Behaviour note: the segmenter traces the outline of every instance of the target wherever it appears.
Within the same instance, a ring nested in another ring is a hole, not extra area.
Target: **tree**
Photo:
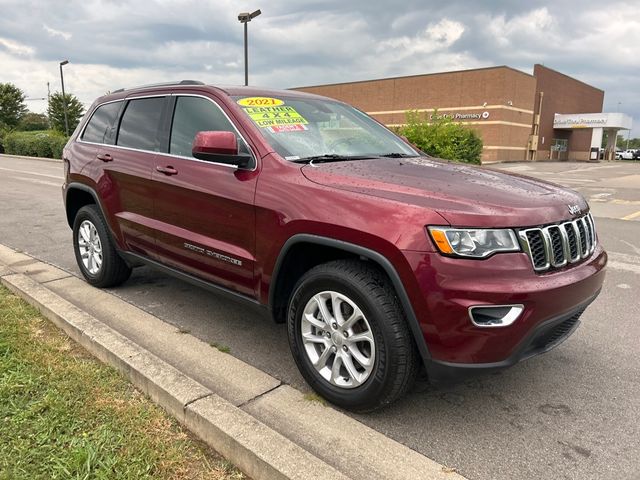
[[[49,124],[48,117],[44,114],[27,111],[21,118],[17,129],[21,131],[31,131],[46,130],[49,128]]]
[[[21,117],[27,110],[26,106],[24,102],[25,98],[24,92],[13,84],[9,83],[0,83],[0,126],[4,125],[11,128],[17,126]]]
[[[483,145],[482,140],[475,131],[469,128],[445,115],[439,115],[436,110],[429,118],[421,116],[417,111],[406,111],[407,124],[398,129],[398,133],[405,136],[410,142],[426,153],[435,157],[469,163],[480,164]]]
[[[627,150],[627,144],[629,149],[636,149],[640,148],[640,138],[630,138],[625,135],[617,135],[617,148],[623,150]]]
[[[52,129],[65,133],[65,128],[63,96],[59,91],[50,96],[47,113],[50,121]],[[84,106],[74,94],[66,93],[65,95],[66,99],[69,133],[70,134],[75,130],[83,115]]]

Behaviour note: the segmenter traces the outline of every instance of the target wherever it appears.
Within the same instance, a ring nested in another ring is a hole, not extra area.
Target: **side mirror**
[[[195,136],[192,147],[192,155],[196,158],[201,160],[232,165],[236,165],[240,168],[246,168],[250,163],[252,156],[239,152],[237,140],[235,133],[228,131],[200,131]]]

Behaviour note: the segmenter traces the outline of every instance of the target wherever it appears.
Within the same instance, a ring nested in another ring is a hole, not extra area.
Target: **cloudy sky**
[[[262,9],[263,14],[249,24],[250,84],[282,88],[491,66],[506,64],[531,74],[533,63],[541,63],[605,90],[605,111],[621,111],[634,117],[633,136],[640,136],[640,4],[639,0],[521,1],[495,0],[491,1],[363,0],[242,1],[218,0],[40,0],[0,0],[0,82],[14,82],[31,98],[46,97],[48,81],[52,92],[60,90],[58,63],[65,58],[71,62],[65,68],[65,87],[88,106],[96,96],[121,87],[178,79],[198,79],[210,83],[239,84],[243,82],[242,26],[237,22],[237,12]],[[27,104],[32,111],[44,111],[47,102],[32,99]]]

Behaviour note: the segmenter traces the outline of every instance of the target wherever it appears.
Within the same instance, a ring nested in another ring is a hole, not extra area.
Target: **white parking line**
[[[628,271],[633,273],[640,274],[640,265],[631,264],[622,262],[614,261],[609,260],[607,267],[612,269],[619,270]]]
[[[633,273],[640,274],[640,256],[620,253],[614,252],[608,252],[609,261],[608,262],[607,267],[616,270],[628,271]]]
[[[30,175],[46,177],[56,179],[61,179],[64,177],[61,175],[52,175],[21,170],[17,170],[13,169],[0,167],[0,170],[16,173],[28,174]]]
[[[63,184],[61,183],[55,183],[42,180],[34,179],[31,178],[14,176],[13,179],[15,179],[37,184],[46,185],[55,187],[59,187]]]

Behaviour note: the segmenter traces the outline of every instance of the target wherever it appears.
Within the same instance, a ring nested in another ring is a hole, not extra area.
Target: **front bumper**
[[[430,356],[425,363],[432,381],[456,377],[473,371],[490,370],[507,367],[534,355],[548,351],[570,335],[577,328],[579,315],[597,296],[603,284],[607,257],[603,249],[598,245],[592,255],[581,263],[542,274],[536,274],[527,255],[523,253],[499,254],[485,260],[471,260],[445,257],[436,253],[403,252],[417,280],[414,290],[408,292],[418,318]],[[519,304],[524,306],[524,311],[514,323],[506,327],[484,328],[473,324],[468,313],[468,307],[482,305],[504,305]]]
[[[500,361],[489,363],[456,363],[436,360],[432,359],[426,367],[429,380],[434,383],[458,381],[479,373],[486,373],[506,368],[526,359],[546,352],[556,347],[569,337],[578,327],[580,323],[580,317],[589,304],[597,297],[598,292],[595,296],[576,308],[557,317],[546,321],[533,328],[529,335],[523,339],[510,356]]]

